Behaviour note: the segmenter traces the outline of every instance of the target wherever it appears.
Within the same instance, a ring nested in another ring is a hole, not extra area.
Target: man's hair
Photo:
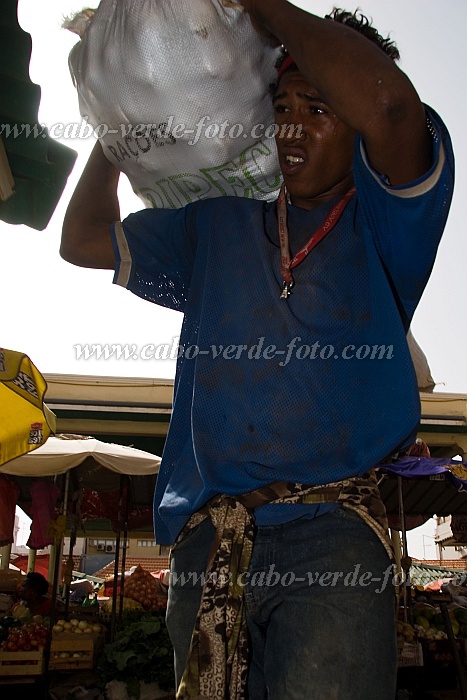
[[[356,9],[353,13],[336,7],[335,6],[330,14],[325,15],[325,19],[341,23],[357,31],[374,43],[390,58],[394,61],[399,60],[400,54],[395,42],[388,37],[384,38],[372,25],[371,21],[362,13],[360,9]],[[279,74],[282,65],[289,55],[284,47],[276,63],[276,68]],[[276,92],[277,82],[271,86],[272,93]]]
[[[29,585],[31,589],[35,590],[39,595],[44,595],[47,593],[49,586],[47,579],[38,572],[29,572],[27,575],[24,583]]]
[[[338,22],[354,29],[366,37],[382,49],[392,60],[397,61],[400,57],[399,51],[394,41],[391,41],[389,37],[384,38],[372,25],[370,20],[358,9],[353,13],[339,8],[334,7],[331,13],[325,16],[325,18]]]

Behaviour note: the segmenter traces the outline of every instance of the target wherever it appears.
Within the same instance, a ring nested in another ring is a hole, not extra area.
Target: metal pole
[[[403,499],[402,478],[400,475],[397,476],[398,484],[399,516],[402,534],[403,554],[405,560],[408,556],[408,549],[406,531],[405,516]],[[403,592],[404,614],[404,621],[408,623],[408,611],[407,607],[408,601],[406,580],[402,580]],[[402,570],[405,570],[402,564]]]
[[[44,650],[44,656],[45,670],[44,675],[46,684],[48,681],[50,656],[51,636],[51,631],[56,619],[58,587],[62,569],[62,560],[63,536],[60,534],[59,538],[56,534],[55,543],[50,549],[54,551],[54,560],[52,584],[52,598],[51,623],[48,637],[48,641]],[[65,477],[65,485],[62,509],[62,513],[66,518],[69,487],[70,473],[68,470]],[[51,561],[49,561],[49,577],[51,568]],[[49,559],[52,560],[52,552]]]
[[[117,595],[120,551],[120,538],[122,514],[123,496],[123,474],[120,478],[120,482],[118,506],[117,523],[116,545],[116,549],[114,565],[114,575],[112,597],[112,607],[110,631],[110,642],[115,641],[116,625],[116,613]]]
[[[49,546],[49,559],[48,574],[48,578],[49,584],[54,582],[55,563],[57,556],[57,548],[55,544]]]
[[[62,558],[63,542],[62,536],[58,541],[56,538],[55,544],[50,546],[49,555],[49,562],[48,577],[49,583],[53,583],[54,608],[55,606],[55,598],[57,593],[57,589],[55,577],[55,574],[57,570],[56,562],[57,558],[60,562]],[[70,473],[68,470],[65,477],[65,486],[62,509],[62,514],[66,515],[67,509],[69,487]]]
[[[124,493],[125,501],[124,507],[123,540],[123,546],[121,568],[120,597],[119,622],[121,622],[123,614],[123,604],[125,580],[126,558],[127,551],[128,527],[129,501],[129,477],[125,475],[124,477],[125,483]]]
[[[401,580],[402,565],[401,560],[402,560],[401,539],[399,531],[391,529],[391,540],[393,545],[395,562],[395,567],[396,581]],[[400,585],[396,583],[397,589],[397,594],[399,597],[400,591]]]
[[[64,617],[67,618],[69,610],[70,592],[73,567],[73,552],[77,537],[78,518],[76,512],[77,504],[75,499],[73,503],[72,515],[73,519],[73,525],[70,534],[70,541],[69,550],[64,580],[65,584],[65,606]]]
[[[54,625],[56,609],[56,601],[58,590],[59,581],[61,577],[63,543],[63,535],[56,539],[53,548],[55,551],[55,557],[53,570],[52,589],[52,596],[53,604],[51,617],[52,625]],[[70,472],[68,471],[65,477],[65,485],[63,502],[62,507],[62,513],[66,518],[70,477]],[[49,563],[49,572],[50,570],[50,561]]]

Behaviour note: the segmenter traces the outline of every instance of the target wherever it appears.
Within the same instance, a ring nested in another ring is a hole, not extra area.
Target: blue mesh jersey
[[[282,287],[276,204],[232,197],[199,201],[179,210],[146,210],[133,214],[112,229],[116,260],[115,280],[142,298],[184,313],[174,391],[173,412],[155,493],[155,529],[158,542],[171,545],[189,517],[216,493],[241,494],[275,481],[323,484],[361,474],[413,440],[420,416],[420,402],[414,370],[405,335],[430,274],[451,201],[453,185],[453,156],[449,136],[438,116],[429,111],[433,132],[433,166],[427,174],[409,186],[391,187],[369,167],[361,140],[356,140],[354,172],[357,191],[335,227],[293,272],[295,284],[288,300],[279,299]],[[307,241],[331,209],[333,201],[311,211],[288,205],[288,223],[292,255]],[[275,506],[271,504],[255,510],[257,524],[289,520],[314,506]]]

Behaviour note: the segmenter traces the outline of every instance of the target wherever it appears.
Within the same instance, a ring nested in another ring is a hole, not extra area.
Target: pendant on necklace
[[[293,285],[293,282],[288,283],[284,281],[282,292],[280,296],[281,299],[288,299],[291,293],[291,289]]]

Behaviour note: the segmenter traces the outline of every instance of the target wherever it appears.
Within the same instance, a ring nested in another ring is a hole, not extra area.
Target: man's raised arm
[[[111,239],[110,228],[112,224],[120,219],[120,213],[117,195],[117,187],[120,173],[105,157],[99,141],[95,145],[68,206],[63,225],[60,252],[61,257],[75,265],[92,268],[114,269],[114,255]]]
[[[426,124],[424,108],[410,80],[380,48],[354,29],[339,22],[323,19],[298,8],[285,0],[242,0],[242,4],[252,17],[253,23],[259,31],[275,37],[286,47],[304,77],[315,87],[322,98],[338,118],[362,136],[372,166],[382,174],[387,176],[392,185],[406,184],[425,174],[431,166],[431,142]]]

